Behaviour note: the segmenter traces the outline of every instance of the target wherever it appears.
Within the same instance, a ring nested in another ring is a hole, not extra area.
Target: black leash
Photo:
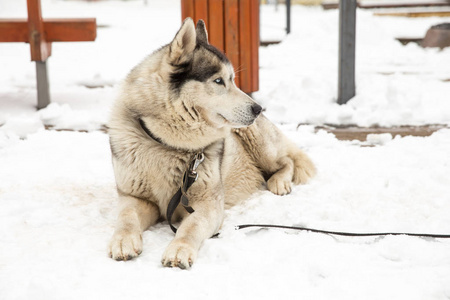
[[[195,155],[188,167],[183,176],[183,182],[180,188],[174,195],[171,199],[168,205],[166,216],[170,227],[175,234],[177,232],[177,228],[173,226],[172,221],[172,217],[175,210],[180,202],[187,212],[192,213],[195,211],[189,204],[189,200],[186,194],[187,191],[191,186],[198,178],[198,174],[196,170],[200,164],[204,161],[204,155],[203,150]]]
[[[361,233],[343,232],[329,231],[310,228],[293,226],[278,225],[262,224],[246,224],[244,225],[239,225],[235,227],[237,231],[238,230],[252,227],[267,228],[276,228],[297,230],[315,232],[313,233],[318,233],[334,235],[347,236],[357,237],[368,236],[384,236],[391,235],[396,236],[401,235],[419,237],[442,238],[450,238],[450,234],[439,234],[417,233],[403,233],[395,232],[373,233]]]
[[[188,190],[191,186],[198,178],[198,174],[196,171],[199,165],[203,162],[205,157],[202,149],[195,154],[188,167],[183,175],[183,179],[181,187],[178,190],[172,197],[168,205],[166,215],[169,224],[171,229],[175,233],[177,232],[177,228],[173,226],[172,222],[172,218],[173,214],[181,201],[181,203],[188,213],[193,213],[194,209],[189,205],[189,200],[186,194]],[[160,138],[154,135],[141,118],[139,118],[138,121],[143,131],[152,139],[160,144],[165,146],[169,148],[173,148],[163,142]]]

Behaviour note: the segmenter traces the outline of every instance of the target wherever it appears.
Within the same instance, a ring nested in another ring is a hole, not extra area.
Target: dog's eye
[[[215,83],[221,85],[225,85],[223,79],[222,78],[218,78],[214,80]]]

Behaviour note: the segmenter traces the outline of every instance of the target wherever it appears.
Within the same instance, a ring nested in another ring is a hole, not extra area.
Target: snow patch
[[[0,128],[0,132],[7,136],[14,135],[18,136],[20,138],[26,138],[30,134],[38,132],[40,130],[44,129],[44,125],[37,115],[31,116],[14,116],[9,118]]]
[[[368,134],[366,138],[366,140],[369,144],[376,145],[384,145],[392,140],[392,134],[388,133],[384,133],[380,134]]]

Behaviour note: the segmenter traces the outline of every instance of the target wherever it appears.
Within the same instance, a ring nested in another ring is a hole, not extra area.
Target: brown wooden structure
[[[249,93],[257,91],[259,87],[259,58],[258,54],[259,46],[259,0],[181,0],[182,15],[182,19],[190,17],[196,22],[200,19],[204,19],[207,29],[210,43],[225,53],[232,63],[235,69],[236,75],[236,83],[244,92]]]
[[[38,108],[42,108],[46,106],[50,103],[49,87],[48,81],[46,61],[51,54],[51,42],[58,42],[94,41],[96,37],[96,18],[64,19],[43,19],[40,0],[27,0],[28,19],[0,19],[0,42],[25,42],[30,44],[31,56],[31,60],[36,62],[38,101]]]

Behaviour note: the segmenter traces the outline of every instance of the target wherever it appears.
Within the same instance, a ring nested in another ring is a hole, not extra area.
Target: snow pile
[[[44,128],[43,124],[42,124],[41,120],[35,116],[26,116],[28,117],[20,116],[15,116],[8,118],[7,122],[0,127],[0,132],[1,132],[8,136],[17,136],[20,138],[25,138],[29,134],[34,133]]]

